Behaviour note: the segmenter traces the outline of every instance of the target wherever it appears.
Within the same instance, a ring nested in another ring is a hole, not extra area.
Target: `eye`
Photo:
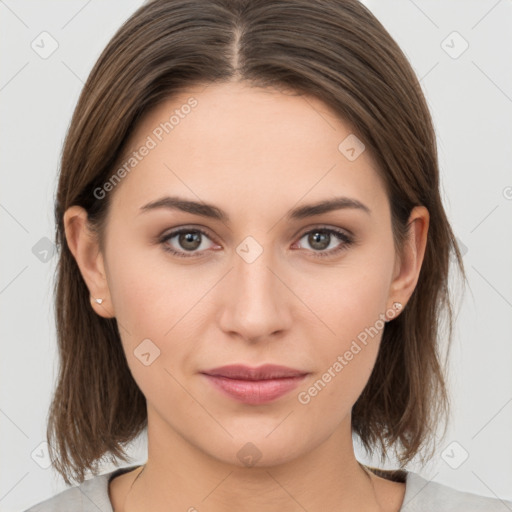
[[[201,257],[200,253],[209,248],[203,245],[204,238],[210,239],[209,235],[204,230],[197,228],[187,228],[185,227],[171,232],[163,236],[159,241],[162,245],[165,251],[179,257]],[[314,257],[326,257],[333,256],[346,249],[354,242],[353,238],[344,232],[336,229],[323,227],[318,227],[303,234],[300,240],[307,237],[307,242],[313,248],[312,252]],[[326,250],[331,246],[333,241],[342,242],[333,248]],[[174,244],[169,242],[176,238]]]
[[[307,238],[307,242],[313,249],[313,257],[326,257],[333,256],[348,248],[354,241],[353,238],[344,232],[336,229],[331,228],[319,227],[304,233],[300,239]],[[338,245],[326,251],[333,241],[336,242],[336,240],[343,242]]]
[[[204,237],[209,238],[206,232],[197,228],[181,228],[170,233],[161,238],[160,242],[163,246],[164,250],[178,257],[198,257],[196,253],[208,249],[204,247],[201,239]],[[179,246],[177,249],[172,247],[169,243],[172,239],[177,237],[177,238],[175,243]]]

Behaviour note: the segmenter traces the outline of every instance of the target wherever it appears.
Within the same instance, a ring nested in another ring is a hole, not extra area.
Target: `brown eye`
[[[201,237],[202,235],[196,232],[185,232],[177,235],[178,237],[177,241],[180,246],[187,250],[191,251],[195,250],[200,246],[201,242]]]
[[[325,250],[329,246],[331,239],[331,235],[323,231],[315,231],[308,234],[308,242],[314,249],[319,250]]]

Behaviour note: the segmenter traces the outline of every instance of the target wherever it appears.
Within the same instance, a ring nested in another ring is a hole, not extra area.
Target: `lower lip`
[[[214,376],[203,374],[218,389],[227,395],[241,402],[249,404],[261,404],[273,401],[283,396],[298,386],[304,379],[306,375],[293,377],[255,381],[234,379],[218,376]]]

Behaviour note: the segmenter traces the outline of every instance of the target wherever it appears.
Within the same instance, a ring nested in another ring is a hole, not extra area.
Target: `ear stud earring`
[[[99,304],[102,304],[103,300],[102,298],[94,298],[94,301]]]
[[[392,306],[393,309],[388,310],[387,313],[391,315],[391,318],[388,318],[384,321],[387,323],[398,314],[397,312],[401,310],[403,306],[402,305],[400,302],[394,302]]]

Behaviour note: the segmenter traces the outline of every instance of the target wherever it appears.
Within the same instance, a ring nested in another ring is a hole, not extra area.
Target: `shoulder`
[[[512,510],[512,502],[496,498],[486,497],[471,493],[458,490],[437,482],[430,481],[416,473],[408,471],[406,478],[406,489],[403,502],[399,512],[430,512],[434,510],[441,512],[445,511],[456,512],[506,512]]]
[[[122,473],[132,469],[137,466],[134,467],[117,469],[108,473],[93,477],[77,485],[65,490],[54,496],[44,501],[38,503],[23,512],[113,512],[112,505],[109,496],[108,488],[109,480]]]

